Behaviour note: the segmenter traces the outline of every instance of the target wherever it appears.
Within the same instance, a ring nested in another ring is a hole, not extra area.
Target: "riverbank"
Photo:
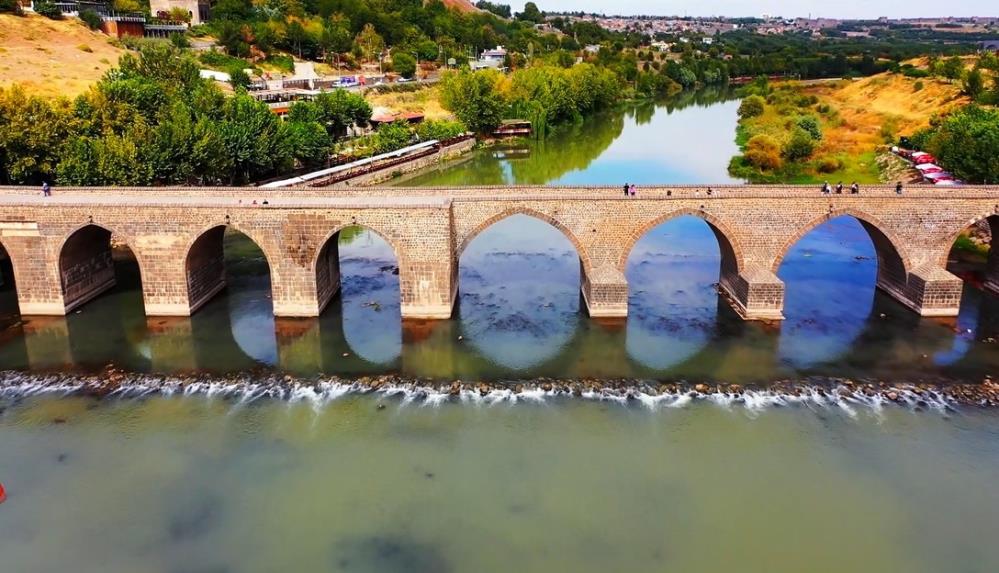
[[[586,400],[641,404],[647,406],[678,406],[698,401],[752,408],[796,405],[881,407],[888,405],[916,409],[964,407],[999,408],[999,384],[987,376],[981,383],[909,382],[823,378],[778,381],[763,385],[670,382],[619,379],[615,380],[542,378],[501,382],[438,381],[387,375],[352,378],[336,377],[299,378],[288,375],[282,376],[237,375],[228,377],[133,374],[110,368],[100,374],[90,375],[59,374],[37,375],[9,371],[0,373],[0,400],[42,395],[85,396],[96,398],[137,398],[152,395],[200,395],[244,403],[262,399],[327,403],[349,395],[370,395],[378,398],[430,404],[461,403],[536,402],[573,398]]]
[[[967,98],[961,95],[959,86],[944,80],[931,78],[916,79],[893,73],[882,73],[868,78],[817,83],[789,82],[763,86],[754,85],[747,88],[745,98],[756,97],[761,106],[758,111],[741,114],[737,131],[737,142],[744,153],[733,158],[729,171],[754,183],[777,183],[819,184],[825,181],[870,184],[896,180],[900,174],[894,170],[883,170],[884,161],[878,156],[902,134],[911,134],[929,125],[932,118],[967,103]],[[802,130],[811,136],[809,141],[800,135]]]

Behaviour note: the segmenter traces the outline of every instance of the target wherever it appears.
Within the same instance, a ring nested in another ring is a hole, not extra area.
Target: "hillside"
[[[828,180],[873,183],[903,175],[896,167],[886,168],[879,164],[878,152],[885,150],[885,145],[928,126],[934,116],[944,114],[969,102],[958,84],[935,78],[914,79],[898,74],[884,73],[861,79],[851,80],[790,82],[775,84],[760,112],[739,119],[738,140],[745,153],[732,161],[730,173],[757,183],[777,182],[812,183]],[[803,131],[802,122],[815,133],[809,141],[794,140]],[[757,136],[764,136],[754,143],[750,140]]]
[[[935,115],[944,113],[969,102],[968,98],[960,94],[959,84],[931,78],[915,79],[896,74],[886,73],[854,81],[814,85],[805,89],[806,93],[813,94],[838,112],[838,116],[826,131],[822,146],[826,151],[854,153],[868,152],[885,140],[885,134],[899,135],[910,134],[929,125],[930,119]]]
[[[474,12],[478,12],[481,10],[475,6],[473,1],[469,0],[442,0],[444,5],[449,8],[465,13]]]
[[[124,50],[111,44],[111,38],[99,32],[92,31],[75,18],[56,21],[35,15],[20,17],[3,14],[0,18],[0,86],[7,87],[15,83],[21,84],[32,93],[51,96],[62,95],[72,97],[84,92],[117,62]]]

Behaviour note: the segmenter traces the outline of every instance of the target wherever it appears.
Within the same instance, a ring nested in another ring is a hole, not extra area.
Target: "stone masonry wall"
[[[62,278],[83,268],[66,263],[64,245],[73,233],[91,225],[111,232],[132,250],[139,262],[147,315],[187,315],[225,284],[215,235],[228,226],[246,234],[261,247],[270,265],[275,313],[280,316],[316,316],[336,292],[335,249],[322,250],[345,226],[362,225],[382,236],[393,248],[399,261],[403,317],[411,318],[449,318],[457,289],[457,259],[475,237],[493,223],[519,213],[548,222],[565,235],[580,255],[583,295],[593,316],[625,316],[629,289],[623,273],[632,247],[647,231],[672,218],[689,215],[704,219],[719,240],[723,261],[719,283],[724,295],[744,318],[780,319],[783,306],[783,285],[776,273],[785,254],[798,239],[825,221],[843,214],[859,218],[871,236],[879,257],[879,286],[913,310],[926,315],[957,314],[961,281],[945,270],[946,258],[956,236],[968,226],[999,213],[999,187],[911,188],[901,195],[886,187],[870,187],[858,195],[821,195],[817,189],[798,187],[715,187],[679,186],[639,188],[637,198],[623,198],[619,189],[587,187],[420,189],[288,189],[263,191],[255,188],[56,188],[48,199],[35,189],[0,187],[0,241],[12,260],[20,305],[23,314],[62,314],[78,297]],[[89,281],[103,284],[96,264]],[[251,205],[266,198],[269,205]]]

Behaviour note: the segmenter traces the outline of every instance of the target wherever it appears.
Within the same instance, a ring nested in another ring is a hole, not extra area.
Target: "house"
[[[209,4],[208,0],[150,0],[149,4],[150,8],[150,13],[154,15],[165,14],[170,14],[172,10],[179,8],[187,13],[190,19],[188,23],[192,25],[200,24],[208,19],[209,8]]]
[[[673,45],[673,44],[666,42],[662,41],[659,41],[651,43],[651,47],[657,51],[665,53],[670,51]]]
[[[585,52],[591,54],[596,54],[600,52],[601,48],[602,47],[598,44],[585,45],[584,50]]]
[[[480,55],[479,59],[470,61],[470,66],[472,70],[491,69],[500,69],[504,68],[507,55],[507,50],[502,46],[498,46],[494,49],[486,50]]]

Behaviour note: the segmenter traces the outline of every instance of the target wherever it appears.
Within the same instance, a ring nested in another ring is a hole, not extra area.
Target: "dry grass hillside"
[[[885,73],[858,80],[815,85],[807,88],[805,92],[818,96],[821,101],[837,111],[838,116],[833,123],[833,129],[826,129],[823,145],[829,151],[861,153],[871,150],[886,139],[886,135],[910,134],[928,125],[932,117],[968,103],[968,99],[960,93],[959,84],[931,78],[915,79],[896,74]]]
[[[111,38],[99,32],[92,31],[75,18],[56,21],[35,15],[20,17],[9,15],[0,15],[0,86],[7,87],[15,83],[23,85],[30,93],[49,96],[61,95],[71,97],[84,92],[117,62],[124,50],[111,44]]]
[[[392,92],[380,94],[372,90],[365,94],[365,98],[376,113],[381,112],[391,112],[395,113],[408,112],[414,112],[423,114],[427,120],[453,119],[453,115],[442,107],[439,97],[439,90],[435,86],[410,92]]]
[[[482,11],[475,6],[475,2],[471,0],[443,0],[443,2],[448,8],[455,9],[464,13],[477,12]]]

